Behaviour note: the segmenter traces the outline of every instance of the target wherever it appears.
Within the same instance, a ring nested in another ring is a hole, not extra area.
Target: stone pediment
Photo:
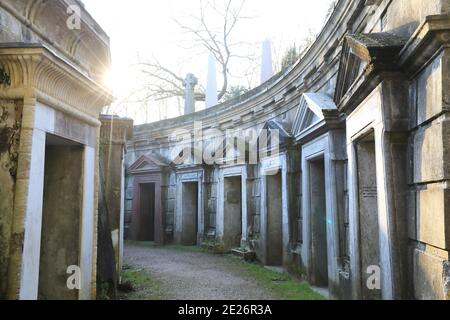
[[[161,172],[164,167],[168,166],[168,164],[161,158],[154,155],[144,155],[140,157],[130,166],[129,170],[132,175],[155,172]]]
[[[278,151],[283,149],[292,141],[292,136],[288,130],[285,126],[285,124],[275,120],[268,120],[265,124],[258,136],[258,147],[261,152],[267,152]],[[274,131],[276,131],[276,136],[274,136]]]
[[[332,113],[336,113],[337,109],[336,105],[331,97],[325,94],[321,93],[304,93],[301,98],[297,113],[291,130],[293,134],[296,138],[306,131],[310,129],[315,125],[325,120],[327,114]]]
[[[362,60],[371,63],[392,63],[397,57],[399,53],[406,43],[406,40],[392,34],[386,33],[374,33],[370,34],[353,34],[346,36],[346,40],[347,44],[351,50],[351,52]]]
[[[390,33],[382,32],[384,33],[351,34],[347,35],[344,42],[338,76],[334,100],[338,105],[359,78],[363,75],[372,73],[375,71],[379,72],[386,71],[395,71],[398,67],[397,61],[399,54],[406,43],[406,40]]]

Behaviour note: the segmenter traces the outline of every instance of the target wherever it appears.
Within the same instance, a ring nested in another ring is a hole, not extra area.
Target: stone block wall
[[[414,288],[414,298],[423,299],[450,299],[450,290],[448,261],[450,257],[450,107],[448,98],[450,85],[450,50],[446,49],[433,60],[413,81],[410,88],[412,101],[411,139],[412,141],[410,179],[412,194],[409,222],[414,221],[413,226],[409,232],[412,239],[411,252],[413,264],[411,277]]]

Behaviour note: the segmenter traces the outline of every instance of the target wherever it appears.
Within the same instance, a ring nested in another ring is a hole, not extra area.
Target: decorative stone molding
[[[57,109],[92,125],[99,126],[98,116],[103,107],[110,104],[113,100],[110,92],[100,84],[82,74],[76,67],[41,45],[11,45],[7,47],[0,47],[0,63],[11,77],[11,85],[0,92],[0,98],[17,99],[27,97],[34,97]]]
[[[423,67],[424,62],[428,61],[438,52],[444,48],[450,48],[450,20],[448,15],[435,15],[433,16],[428,16],[422,25],[417,30],[403,48],[399,55],[399,61],[402,69],[406,71],[408,75],[412,75],[418,71]]]
[[[30,31],[31,41],[38,42],[42,41],[59,51],[74,63],[82,67],[84,71],[93,77],[99,79],[105,70],[105,66],[110,65],[109,39],[106,34],[85,9],[83,3],[78,0],[54,0],[50,1],[42,0],[4,0],[0,3],[0,7],[5,9]],[[67,21],[71,15],[68,13],[69,6],[76,6],[80,11],[80,29],[67,28]]]

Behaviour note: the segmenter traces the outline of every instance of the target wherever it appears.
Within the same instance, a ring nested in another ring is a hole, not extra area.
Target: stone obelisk
[[[198,83],[198,79],[192,74],[187,74],[187,75],[183,83],[183,84],[185,88],[185,104],[184,113],[185,115],[196,112],[195,111],[195,87]]]
[[[206,103],[205,105],[206,109],[207,109],[218,104],[217,87],[217,79],[216,60],[213,54],[211,53],[209,54],[208,63],[207,85],[206,90]]]
[[[272,53],[272,49],[270,40],[266,39],[265,39],[262,46],[262,54],[261,75],[261,83],[263,83],[270,79],[273,75]]]

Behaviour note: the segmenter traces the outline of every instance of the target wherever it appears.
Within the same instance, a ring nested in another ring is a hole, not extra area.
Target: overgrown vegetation
[[[295,64],[298,59],[299,59],[300,55],[299,51],[295,45],[292,46],[292,47],[288,49],[282,59],[281,64],[281,70],[284,70]]]
[[[286,273],[280,273],[269,269],[258,263],[251,263],[245,262],[235,257],[230,257],[230,265],[242,274],[254,280],[261,285],[274,293],[278,298],[285,300],[324,300],[325,298],[311,289],[308,283],[296,279]]]
[[[166,295],[167,293],[165,289],[162,285],[160,281],[152,277],[149,273],[142,269],[135,268],[128,266],[124,266],[124,270],[122,273],[122,283],[119,287],[119,293],[118,295],[120,300],[163,300],[167,299]]]
[[[239,86],[231,86],[224,96],[223,99],[224,102],[232,100],[246,93],[250,90],[249,88],[241,85],[237,85]]]

